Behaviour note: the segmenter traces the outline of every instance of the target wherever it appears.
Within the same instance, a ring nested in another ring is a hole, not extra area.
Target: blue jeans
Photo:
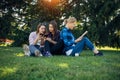
[[[92,42],[86,37],[84,37],[81,41],[77,43],[73,49],[72,54],[71,52],[71,56],[74,56],[76,54],[74,53],[79,53],[79,55],[82,51],[85,45],[91,50],[94,50],[94,46]]]
[[[30,53],[30,56],[35,56],[35,50],[37,50],[41,52],[42,53],[43,52],[43,48],[42,48],[38,45],[30,45],[29,47],[31,55]]]

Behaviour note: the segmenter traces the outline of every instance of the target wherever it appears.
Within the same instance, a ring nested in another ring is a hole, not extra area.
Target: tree
[[[43,22],[49,22],[49,21],[54,19],[55,20],[58,22],[58,25],[62,24],[62,23],[64,19],[70,17],[68,16],[73,16],[77,18],[78,22],[78,25],[75,31],[76,38],[86,30],[90,31],[89,32],[89,34],[87,36],[95,43],[100,46],[107,46],[116,47],[120,47],[120,26],[119,28],[120,22],[120,1],[118,0],[1,0],[0,7],[0,30],[0,38],[10,38],[15,40],[15,46],[19,46],[23,44],[28,42],[28,36],[31,31],[35,30],[38,23]],[[60,26],[59,29],[61,28]],[[20,41],[19,43],[17,42]]]
[[[1,33],[0,38],[8,38],[15,39],[15,37],[18,37],[22,39],[22,38],[26,40],[25,38],[21,37],[19,37],[20,34],[19,32],[22,31],[26,30],[26,26],[28,22],[25,20],[25,16],[27,16],[27,13],[26,12],[28,4],[23,0],[1,0],[0,7],[1,12],[0,13],[0,31],[1,29],[0,33],[0,35]],[[15,41],[16,42],[21,42],[22,44],[23,40],[22,42],[19,40]],[[19,31],[17,32],[15,31]],[[19,43],[18,45],[20,45]]]
[[[92,41],[96,41],[93,43],[96,43],[98,45],[103,46],[120,47],[120,30],[119,26],[120,22],[119,24],[120,20],[119,18],[120,12],[120,1],[118,0],[70,0],[72,1],[68,4],[71,6],[70,10],[66,10],[66,15],[69,16],[75,16],[78,20],[78,21],[80,24],[75,32],[76,32],[78,33],[75,35],[79,36],[78,32],[76,31],[80,31],[81,30],[80,34],[86,30],[90,31],[89,32],[88,37],[89,35],[89,37]]]

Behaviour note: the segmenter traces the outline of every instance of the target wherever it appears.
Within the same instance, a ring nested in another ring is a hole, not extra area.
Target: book
[[[79,38],[83,38],[88,32],[89,31],[85,31]]]

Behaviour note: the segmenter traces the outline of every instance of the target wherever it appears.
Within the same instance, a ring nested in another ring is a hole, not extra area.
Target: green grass
[[[120,80],[120,51],[111,51],[113,50],[102,51],[104,52],[104,56],[100,57],[97,57],[93,56],[92,52],[88,50],[84,50],[81,55],[82,56],[76,57],[59,56],[49,57],[28,57],[24,56],[22,49],[23,48],[17,47],[0,47],[0,80]]]

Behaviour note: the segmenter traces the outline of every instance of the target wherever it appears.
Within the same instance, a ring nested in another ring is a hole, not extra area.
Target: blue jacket
[[[73,46],[75,43],[75,39],[71,31],[71,30],[66,27],[64,27],[60,33],[60,38],[63,40],[64,44],[64,51],[66,51],[70,49],[73,49],[75,47]]]

